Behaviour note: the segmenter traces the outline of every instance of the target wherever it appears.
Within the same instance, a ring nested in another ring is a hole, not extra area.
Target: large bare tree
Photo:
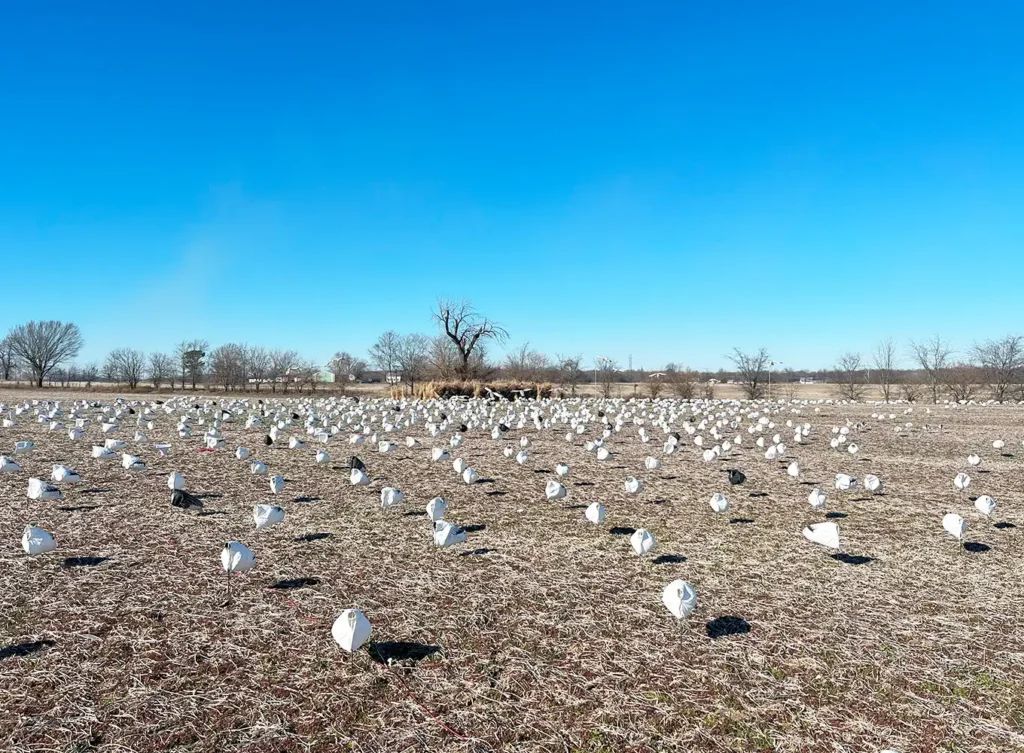
[[[456,301],[441,299],[433,316],[443,333],[453,344],[457,351],[459,359],[457,369],[458,376],[465,380],[479,375],[479,371],[473,359],[474,353],[489,341],[503,343],[508,339],[508,333],[503,327],[478,313],[469,301],[464,300]]]
[[[946,388],[954,401],[969,401],[975,398],[979,393],[984,375],[982,370],[977,365],[966,362],[960,362],[950,366],[943,371],[943,380]]]
[[[0,380],[5,381],[11,380],[17,360],[12,347],[9,337],[5,337],[0,342]]]
[[[884,401],[888,403],[893,397],[896,389],[898,362],[898,353],[896,345],[890,337],[876,345],[873,355],[873,363]]]
[[[837,395],[844,400],[857,401],[863,398],[866,391],[865,375],[861,354],[853,352],[847,352],[840,356],[836,366],[836,371],[839,377],[836,388]]]
[[[153,385],[154,389],[160,389],[165,383],[169,383],[173,392],[176,366],[174,357],[169,354],[157,352],[152,352],[149,357],[149,378]]]
[[[745,396],[749,399],[758,399],[763,396],[769,358],[768,350],[762,347],[755,353],[751,354],[737,348],[727,357],[733,362],[741,381]]]
[[[603,397],[610,398],[617,378],[618,368],[617,362],[610,358],[600,356],[595,359],[595,371],[597,375],[601,393]]]
[[[1024,378],[1024,337],[1017,335],[1008,335],[999,340],[991,340],[975,344],[972,349],[972,354],[982,368],[985,381],[989,385],[993,398],[1002,402],[1009,398],[1012,391],[1020,387]]]
[[[75,358],[81,350],[84,341],[77,324],[52,320],[38,322],[34,321],[12,327],[6,338],[14,357],[25,363],[30,370],[37,387],[42,387],[44,379],[56,367]]]
[[[416,382],[425,378],[429,361],[430,339],[424,335],[413,333],[400,338],[398,345],[397,360],[403,379],[408,384],[411,394],[414,389]]]
[[[509,379],[523,381],[539,381],[543,377],[550,364],[546,355],[529,347],[529,341],[518,348],[513,350],[507,354],[502,368]]]
[[[332,359],[328,362],[327,367],[335,377],[335,383],[339,385],[342,392],[344,392],[349,382],[359,380],[366,371],[367,365],[365,361],[345,351],[340,351],[335,353]]]
[[[392,330],[388,330],[380,335],[368,352],[371,361],[380,371],[384,372],[385,381],[396,378],[401,376],[400,352],[402,345],[402,338],[398,333]]]
[[[930,339],[923,341],[911,341],[909,346],[914,359],[926,375],[931,392],[933,403],[937,403],[941,392],[945,384],[945,371],[949,366],[953,351],[949,344],[937,334]]]
[[[281,382],[284,392],[286,393],[293,374],[292,373],[299,363],[299,357],[297,351],[282,349],[274,349],[269,354],[270,363],[269,376],[271,382],[272,392],[276,392],[277,384]]]
[[[248,355],[249,369],[256,391],[259,392],[261,384],[267,380],[271,367],[271,357],[269,352],[265,348],[258,346],[254,346],[249,349]]]
[[[108,378],[112,375],[117,383],[125,382],[131,390],[136,389],[144,374],[147,359],[143,352],[135,349],[127,348],[119,348],[112,351],[108,356],[106,368]]]
[[[699,381],[699,376],[696,372],[689,368],[684,366],[681,367],[673,363],[668,363],[665,368],[665,374],[664,379],[670,385],[676,396],[682,399],[692,399],[696,397],[697,393],[697,385]]]
[[[582,366],[583,360],[583,356],[579,354],[575,355],[570,355],[556,354],[556,371],[559,384],[563,387],[569,387],[572,397],[576,396],[577,387],[583,380],[583,371]]]

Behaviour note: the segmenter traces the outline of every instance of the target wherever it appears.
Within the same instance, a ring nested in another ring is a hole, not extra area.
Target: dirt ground
[[[264,429],[243,430],[244,415],[224,427],[225,449],[199,453],[201,426],[188,440],[176,437],[174,417],[161,414],[145,445],[133,444],[134,419],[114,433],[148,464],[143,473],[89,458],[102,439],[96,422],[77,443],[23,413],[16,428],[0,429],[0,452],[11,453],[15,439],[36,441],[19,474],[0,474],[0,737],[9,751],[688,751],[1024,751],[1024,512],[1024,409],[1005,407],[923,407],[860,405],[784,406],[772,417],[787,446],[787,460],[768,462],[742,426],[743,446],[708,464],[684,433],[680,451],[663,457],[661,429],[645,446],[630,423],[607,441],[613,457],[602,462],[582,446],[601,426],[567,444],[564,428],[512,430],[496,442],[485,429],[468,432],[464,446],[451,452],[477,468],[483,481],[466,486],[447,463],[430,463],[430,447],[447,445],[451,430],[432,440],[420,425],[391,433],[399,448],[386,456],[367,445],[356,449],[374,481],[365,488],[348,484],[348,431],[324,445],[333,462],[315,464],[316,442],[296,424],[304,449],[263,446]],[[844,549],[835,556],[801,537],[802,526],[826,519],[805,501],[816,484],[828,493],[827,511],[839,525]],[[350,606],[362,609],[373,624],[373,644],[350,656],[330,636],[333,619]],[[437,494],[449,500],[449,519],[466,527],[469,542],[446,550],[433,547],[424,505]],[[28,477],[47,478],[56,462],[83,474],[58,502],[27,499]],[[696,613],[682,625],[661,605],[662,588],[677,577],[692,582],[700,598]],[[257,567],[233,578],[231,603],[218,553],[231,540],[243,541],[257,553]],[[204,499],[205,514],[190,515],[170,506],[166,477],[177,469]],[[242,445],[288,480],[279,496],[232,454]],[[56,535],[58,551],[30,558],[20,548],[21,532],[30,522]],[[879,475],[885,493],[837,492],[832,485],[837,472]],[[284,524],[256,533],[250,510],[259,502],[280,504],[288,511]],[[543,489],[560,460],[570,464],[567,499],[546,502]],[[629,549],[629,533],[642,526],[658,538],[654,556],[640,559]],[[959,512],[969,522],[965,549],[941,529],[944,513]],[[829,448],[833,428],[849,421],[857,455]],[[524,434],[534,440],[524,467],[501,454]],[[380,489],[399,486],[408,499],[398,510],[381,510]],[[970,499],[984,492],[998,501],[990,521],[976,512]],[[595,500],[609,508],[604,525],[588,524],[582,510]],[[786,420],[813,425],[805,444],[794,446]],[[733,504],[728,514],[714,515],[707,500],[721,490]],[[748,482],[730,489],[723,468],[743,468]],[[646,489],[632,497],[622,487],[627,474],[642,478]],[[958,496],[951,479],[969,469],[970,495]],[[41,393],[0,392],[0,403],[42,398]],[[646,455],[663,458],[661,471],[644,470]],[[800,480],[785,475],[793,457],[803,466]],[[172,445],[168,458],[153,451],[153,441]],[[976,470],[966,466],[971,451],[984,458]],[[405,448],[405,436],[416,436],[422,447]],[[881,409],[898,419],[871,419]],[[914,423],[896,435],[893,424]]]

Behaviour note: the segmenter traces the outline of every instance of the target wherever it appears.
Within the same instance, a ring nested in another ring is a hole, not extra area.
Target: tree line
[[[225,389],[282,392],[306,389],[313,393],[323,385],[322,372],[331,371],[337,389],[364,380],[374,367],[382,380],[411,390],[422,381],[506,380],[512,382],[557,384],[565,394],[575,395],[580,384],[593,380],[602,395],[611,396],[618,382],[642,381],[649,397],[670,393],[685,399],[715,397],[715,384],[734,380],[747,398],[792,397],[795,372],[772,360],[766,347],[751,352],[736,348],[726,357],[735,368],[712,375],[670,362],[658,372],[624,372],[614,359],[598,356],[589,367],[580,354],[557,354],[552,358],[530,347],[528,342],[508,351],[500,361],[491,361],[487,348],[507,342],[508,331],[480,313],[467,301],[440,300],[432,316],[436,334],[383,332],[368,350],[366,359],[340,350],[323,366],[291,349],[273,349],[238,342],[212,346],[203,338],[184,339],[170,352],[148,352],[126,347],[113,349],[102,363],[75,363],[84,341],[77,324],[52,320],[12,326],[0,344],[0,380],[27,378],[40,387],[47,381],[67,386],[84,383],[88,387],[101,380],[131,389],[147,384],[157,388],[196,388],[201,384]],[[986,397],[1001,401],[1024,400],[1024,336],[1014,335],[978,342],[959,354],[939,336],[910,342],[902,351],[892,339],[882,340],[871,353],[844,352],[831,369],[812,373],[833,385],[836,397],[853,400],[865,398],[871,385],[877,385],[883,400],[968,400]]]

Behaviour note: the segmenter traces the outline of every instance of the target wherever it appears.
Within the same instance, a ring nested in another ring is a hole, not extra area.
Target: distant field
[[[36,442],[18,473],[0,474],[0,569],[0,737],[9,751],[577,751],[899,751],[903,753],[1024,750],[1023,410],[1015,407],[892,407],[897,419],[871,418],[879,406],[778,406],[774,427],[750,436],[750,407],[710,406],[711,414],[744,422],[721,433],[743,443],[708,463],[683,428],[692,408],[664,418],[683,434],[681,450],[664,455],[665,433],[645,417],[652,442],[643,444],[630,417],[606,442],[613,455],[602,463],[582,445],[624,408],[594,400],[563,405],[588,428],[567,443],[568,426],[514,428],[529,402],[502,405],[451,452],[479,470],[481,483],[464,485],[448,463],[431,463],[430,447],[447,446],[455,424],[481,417],[491,406],[464,402],[394,410],[365,400],[332,416],[325,402],[314,410],[345,428],[324,446],[304,432],[302,417],[284,432],[307,440],[303,449],[263,445],[266,427],[243,430],[256,396],[223,429],[225,449],[198,452],[217,395],[192,394],[172,417],[159,412],[144,444],[132,441],[141,407],[108,436],[93,421],[77,443],[26,413],[0,432],[0,452],[9,453],[17,439]],[[331,640],[331,622],[348,607],[361,608],[374,625],[373,644],[351,656]],[[469,541],[447,550],[433,547],[423,505],[437,494],[449,500],[451,520],[466,527]],[[30,475],[46,479],[55,463],[68,464],[84,477],[57,502],[31,501],[25,492]],[[694,584],[700,600],[695,614],[681,626],[660,603],[663,586],[680,577]],[[257,553],[257,567],[235,578],[230,605],[218,552],[230,540],[243,541]],[[110,436],[125,440],[148,468],[135,473],[89,458],[91,446]],[[205,514],[192,516],[170,507],[166,479],[176,469],[204,499]],[[382,418],[397,423],[392,454],[346,442],[358,424],[380,431]],[[839,524],[843,550],[837,555],[802,538],[803,526],[828,519]],[[55,533],[58,551],[28,558],[18,546],[28,522]],[[280,496],[232,454],[243,445],[288,481]],[[879,475],[885,493],[837,492],[832,480],[839,473]],[[111,400],[107,394],[0,390],[6,405],[45,398]],[[255,533],[250,510],[260,501],[285,507],[284,524]],[[566,499],[546,501],[544,486],[562,460],[570,465]],[[969,522],[966,551],[941,529],[947,512],[958,512]],[[640,560],[630,549],[630,533],[642,526],[658,538],[653,555]],[[346,461],[357,451],[374,481],[367,487],[350,486]],[[768,461],[753,440],[779,433],[787,446],[782,460]],[[380,508],[381,487],[400,487],[408,499],[397,511]],[[833,428],[846,424],[858,454],[830,449]],[[438,438],[426,435],[426,413],[444,410],[452,420]],[[306,413],[310,397],[274,403],[282,418]],[[970,499],[983,492],[998,500],[991,521],[976,512]],[[501,454],[525,435],[532,443],[523,466]],[[596,500],[609,510],[604,525],[588,524],[583,509]],[[806,497],[816,485],[829,495],[825,511],[812,511]],[[730,497],[730,511],[716,516],[707,502],[715,491]],[[193,438],[178,438],[174,425],[181,414],[192,414]],[[974,479],[967,495],[958,496],[951,479],[966,469]],[[813,426],[804,444],[796,445],[786,421]],[[626,495],[622,481],[630,474],[645,482],[640,495]],[[729,487],[725,468],[742,468],[745,485]],[[826,395],[828,385],[800,387],[801,399]],[[514,427],[496,442],[489,431],[499,419]],[[803,467],[799,480],[785,474],[793,458]],[[663,460],[658,472],[644,469],[646,455]],[[313,460],[321,445],[333,456],[327,465]],[[168,458],[152,450],[155,441],[172,445]],[[965,463],[972,451],[983,457],[977,470]],[[718,443],[706,427],[704,449]]]

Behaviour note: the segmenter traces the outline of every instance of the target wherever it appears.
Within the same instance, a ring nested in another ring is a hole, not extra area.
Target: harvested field
[[[168,416],[159,410],[145,443],[132,442],[141,405],[110,435],[101,436],[96,407],[79,409],[91,422],[78,442],[38,421],[32,406],[0,433],[0,452],[11,453],[15,441],[34,440],[35,450],[15,457],[22,471],[0,475],[3,589],[0,598],[0,736],[11,751],[647,751],[1004,751],[1024,749],[1024,513],[1024,408],[994,406],[908,406],[776,404],[763,435],[746,433],[765,404],[599,401],[403,404],[313,396],[273,401],[273,409],[301,415],[282,435],[301,437],[306,447],[263,446],[266,425],[244,430],[245,418],[263,406],[205,394]],[[508,411],[579,412],[582,406],[608,415],[679,412],[671,427],[683,433],[680,450],[664,455],[665,433],[646,417],[651,443],[642,443],[631,417],[606,441],[612,457],[602,462],[582,446],[604,428],[595,418],[569,444],[564,423],[537,431],[531,420],[494,440],[489,431]],[[743,421],[721,433],[743,443],[708,463],[682,428],[694,409]],[[360,608],[373,624],[373,642],[349,655],[332,640],[331,624],[345,608]],[[387,455],[346,441],[357,424],[379,431],[384,407],[394,422],[420,411],[419,423],[387,435],[399,446]],[[448,519],[466,528],[466,544],[435,548],[423,506],[438,494],[449,502]],[[47,479],[58,462],[80,472],[82,481],[53,502],[27,499],[28,477]],[[692,583],[700,599],[695,614],[680,624],[660,602],[663,588],[678,577]],[[255,569],[233,577],[231,602],[218,553],[227,541],[242,541],[258,555]],[[365,412],[323,445],[302,425],[310,408],[325,418],[331,409]],[[148,466],[137,473],[90,457],[90,448],[109,437],[121,438]],[[202,515],[170,507],[167,476],[175,470],[205,503]],[[839,525],[843,549],[833,553],[804,539],[801,529],[827,516]],[[58,550],[30,558],[17,541],[28,523],[55,534]],[[226,404],[238,419],[223,426],[224,448],[201,453],[203,429]],[[446,447],[480,473],[479,483],[463,484],[448,462],[430,462],[430,447]],[[280,495],[232,453],[241,445],[287,481]],[[836,473],[880,476],[884,493],[835,490]],[[251,512],[255,503],[278,503],[288,514],[282,524],[255,532]],[[543,492],[557,462],[570,464],[566,498],[548,502]],[[495,408],[495,418],[466,433],[462,448],[447,447],[456,425]],[[968,520],[965,548],[942,529],[942,517],[952,511]],[[658,539],[650,557],[635,557],[628,538],[643,527]],[[781,432],[785,457],[769,462],[753,439]],[[436,439],[427,435],[425,413],[443,410],[453,420]],[[363,458],[372,483],[350,486],[348,455]],[[857,453],[831,449],[832,429],[848,425]],[[380,490],[399,487],[408,500],[396,509],[381,509]],[[502,455],[524,435],[532,441],[524,465]],[[998,500],[990,520],[978,513],[970,500],[982,493]],[[603,525],[586,522],[583,509],[596,500],[609,510]],[[811,510],[806,496],[817,486],[829,495],[825,511]],[[717,516],[707,502],[715,491],[727,494],[731,509]],[[789,422],[812,425],[804,444],[794,445]],[[177,416],[193,414],[193,436],[177,437]],[[45,395],[9,392],[0,397],[10,407]],[[641,494],[627,495],[622,482],[630,474],[645,482]],[[730,489],[725,468],[742,468],[747,483]],[[962,496],[951,481],[962,470],[974,480]],[[74,394],[44,393],[70,411]],[[646,456],[661,458],[661,470],[645,470]],[[320,447],[332,454],[331,463],[314,462]],[[795,480],[785,470],[795,458],[802,470]],[[166,458],[153,451],[154,442],[172,446]],[[977,469],[966,465],[971,452],[983,457]]]

